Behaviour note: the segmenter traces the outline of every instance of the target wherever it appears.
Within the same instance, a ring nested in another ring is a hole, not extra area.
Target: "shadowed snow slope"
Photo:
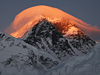
[[[40,75],[100,75],[100,43],[98,43],[94,48],[91,53],[88,54],[81,57],[73,57],[66,61],[60,64],[51,70],[47,72],[46,72],[43,74]]]

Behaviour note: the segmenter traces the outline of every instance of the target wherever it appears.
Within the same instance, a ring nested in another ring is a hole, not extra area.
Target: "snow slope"
[[[55,66],[59,63],[59,60],[58,60],[54,57],[47,53],[43,51],[39,50],[34,47],[29,45],[20,39],[19,38],[17,39],[11,36],[4,33],[0,32],[0,75],[38,75],[38,74],[47,70]]]
[[[71,58],[60,64],[54,68],[40,75],[100,75],[100,43],[96,44],[96,46],[94,47],[95,48],[91,50],[93,51],[85,55],[80,57],[79,56],[75,57],[77,56]]]

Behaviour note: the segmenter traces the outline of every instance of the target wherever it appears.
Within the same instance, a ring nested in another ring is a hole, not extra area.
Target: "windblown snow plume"
[[[15,33],[13,32],[19,33],[17,32],[16,32],[16,31],[23,27],[24,26],[28,24],[32,24],[32,22],[34,26],[34,22],[35,23],[40,19],[44,17],[51,22],[55,22],[59,21],[64,22],[69,22],[74,24],[86,33],[91,37],[97,40],[98,40],[97,36],[98,38],[100,34],[100,30],[96,27],[97,26],[91,27],[92,26],[84,22],[79,19],[74,17],[75,16],[72,16],[69,14],[65,12],[63,12],[63,11],[56,8],[51,7],[42,5],[40,5],[38,6],[31,7],[29,8],[24,10],[16,16],[14,20],[11,24],[5,31],[5,32],[10,34],[13,33]],[[15,34],[13,34],[11,35],[15,37]],[[32,27],[33,26],[28,26],[28,28]],[[25,31],[24,29],[23,31]],[[19,35],[18,37],[20,37]]]

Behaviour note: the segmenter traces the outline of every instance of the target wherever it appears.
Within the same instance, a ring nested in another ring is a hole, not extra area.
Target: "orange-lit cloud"
[[[14,35],[19,35],[18,37],[22,37],[21,36],[19,36],[25,32],[25,30],[23,31],[21,31],[21,29],[26,27],[26,32],[29,28],[30,28],[34,25],[33,22],[33,21],[37,21],[40,16],[48,17],[50,21],[54,20],[58,20],[62,19],[61,20],[63,19],[64,21],[68,21],[68,20],[73,23],[77,25],[77,27],[78,27],[87,34],[91,37],[96,40],[99,40],[100,34],[100,29],[97,29],[99,28],[95,26],[93,27],[89,24],[86,23],[79,19],[74,17],[74,16],[71,15],[56,8],[51,7],[42,5],[38,6],[36,6],[26,9],[17,15],[14,20],[11,24],[5,31],[5,32],[10,34],[13,33],[13,34]],[[18,30],[20,31],[20,33],[15,31],[19,31]],[[14,32],[16,32],[16,34],[14,34]]]

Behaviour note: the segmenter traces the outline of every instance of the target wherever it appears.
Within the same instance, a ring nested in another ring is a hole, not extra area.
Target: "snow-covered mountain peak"
[[[23,34],[20,34],[22,39],[27,43],[38,48],[39,49],[44,50],[42,51],[46,51],[52,55],[60,59],[60,60],[64,60],[72,56],[77,55],[82,55],[86,54],[91,51],[91,48],[95,45],[95,41],[94,41],[90,38],[75,25],[74,24],[69,22],[65,23],[61,22],[52,22],[52,23],[48,21],[48,20],[44,18],[44,19],[39,20],[35,26],[33,23],[33,27],[32,27]],[[20,33],[24,31],[22,30],[19,31]]]
[[[94,57],[95,53],[91,50],[93,48],[96,43],[94,40],[93,40],[80,29],[81,28],[83,28],[89,25],[78,19],[56,8],[48,7],[50,6],[45,6],[41,5],[41,6],[32,7],[25,10],[20,13],[16,16],[14,21],[11,25],[10,28],[11,32],[10,32],[12,36],[9,35],[4,33],[0,32],[0,75],[38,75],[41,73],[46,72],[43,74],[54,75],[67,75],[65,74],[71,75],[78,75],[77,70],[80,70],[81,65],[86,67],[87,66],[90,68],[88,69],[92,68],[91,65],[95,65],[93,63],[89,62],[85,65],[83,65],[85,61],[86,64],[87,59],[92,61],[96,59],[91,60],[93,55],[94,58],[95,56]],[[93,70],[94,71],[98,73],[99,73],[98,69],[97,71]],[[74,59],[75,56],[79,56],[77,57]],[[98,45],[96,47],[100,48],[98,46]],[[99,54],[98,57],[95,58],[99,58]],[[96,63],[97,64],[98,64],[97,60]],[[79,75],[81,74],[79,71]],[[81,73],[83,74],[85,75],[85,73]],[[73,58],[70,57],[74,56],[73,57]],[[100,51],[95,51],[98,52]],[[65,61],[68,60],[70,61]],[[74,61],[75,59],[75,63]]]

